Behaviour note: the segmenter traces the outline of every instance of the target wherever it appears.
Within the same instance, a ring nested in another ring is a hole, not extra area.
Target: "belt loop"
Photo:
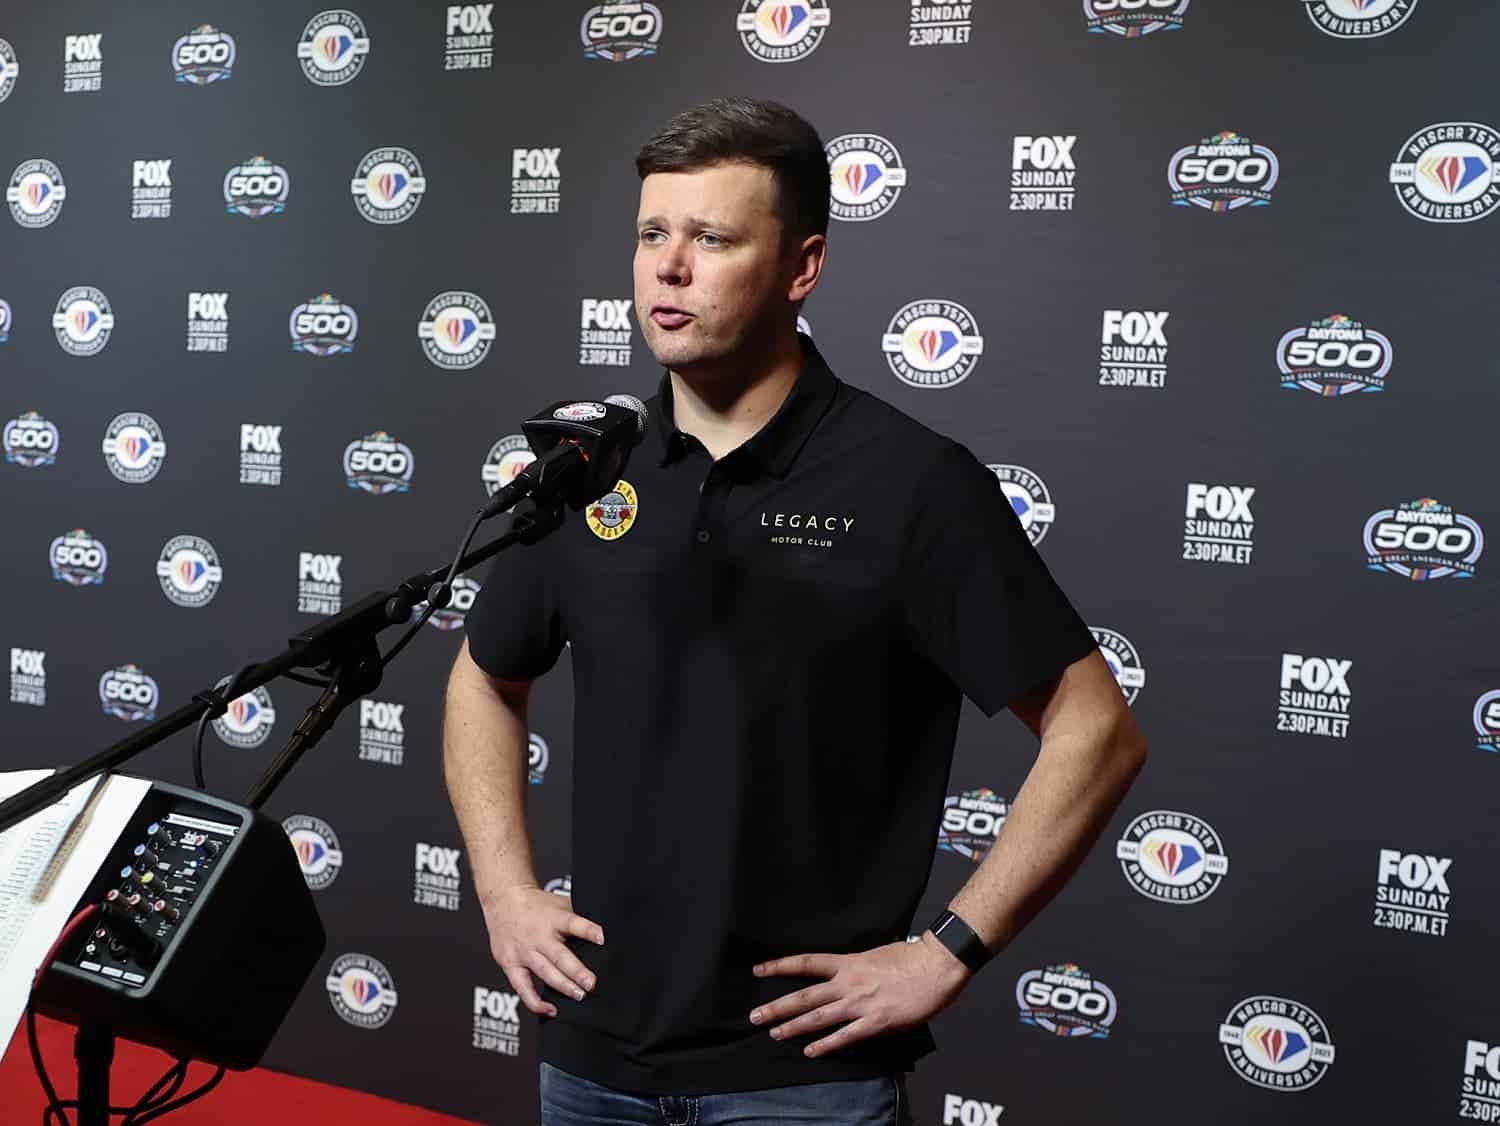
[[[659,1108],[665,1126],[696,1126],[699,1108],[699,1099],[695,1096],[663,1096],[658,1099]]]

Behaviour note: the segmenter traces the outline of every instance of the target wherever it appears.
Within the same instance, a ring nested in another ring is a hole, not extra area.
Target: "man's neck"
[[[775,415],[791,391],[802,366],[801,348],[795,336],[775,349],[770,361],[753,367],[725,367],[710,371],[691,369],[686,372],[668,370],[672,389],[673,421],[678,429],[700,440],[716,462],[754,436]]]

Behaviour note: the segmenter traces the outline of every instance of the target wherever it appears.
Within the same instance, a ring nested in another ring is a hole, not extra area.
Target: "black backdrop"
[[[940,1047],[912,1083],[919,1123],[1138,1122],[1427,1122],[1500,1113],[1500,1008],[1491,989],[1500,884],[1494,865],[1497,599],[1480,529],[1496,523],[1494,305],[1496,96],[1489,78],[1500,13],[1476,2],[1153,3],[766,3],[481,5],[476,9],[368,0],[353,17],[291,6],[66,3],[11,9],[0,23],[0,173],[21,170],[0,225],[0,391],[8,429],[0,571],[11,585],[12,702],[0,712],[0,766],[74,762],[130,729],[101,705],[110,671],[132,664],[158,685],[162,711],[317,619],[311,613],[443,560],[521,418],[553,399],[652,389],[658,375],[637,335],[628,356],[592,303],[629,298],[636,145],[671,112],[721,91],[773,96],[803,111],[833,143],[850,221],[835,222],[827,276],[805,313],[834,370],[967,444],[1007,480],[1055,572],[1123,669],[1154,757],[1104,840],[1064,895],[936,1023]],[[360,714],[351,713],[274,797],[317,891],[331,946],[271,1052],[273,1066],[503,1124],[535,1121],[534,1027],[492,962],[439,774],[440,689],[462,632],[427,628]],[[967,712],[961,732],[950,817],[920,921],[961,886],[1033,753],[1019,724]],[[531,820],[541,880],[566,879],[571,690],[566,659],[535,691]],[[312,693],[279,684],[209,741],[209,787],[242,797]],[[259,156],[290,178],[280,213],[234,214],[225,175]],[[345,305],[359,317],[353,347],[294,348],[288,319],[321,298],[332,332]],[[110,421],[136,411],[158,427],[122,431],[115,463],[156,468],[149,482],[125,484],[102,456]],[[180,738],[134,764],[140,773],[185,781],[189,743]],[[87,538],[65,542],[61,578],[43,554],[76,528],[108,551],[100,583]],[[179,82],[172,63],[181,37],[206,68]],[[911,335],[892,319],[919,300],[939,303]],[[586,44],[590,14],[622,33]]]

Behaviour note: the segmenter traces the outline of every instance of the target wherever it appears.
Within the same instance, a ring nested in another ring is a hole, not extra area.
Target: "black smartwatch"
[[[929,927],[936,938],[973,972],[978,972],[994,955],[968,924],[951,910],[944,909]]]

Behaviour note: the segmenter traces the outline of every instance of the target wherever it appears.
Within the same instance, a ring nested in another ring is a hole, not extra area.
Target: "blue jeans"
[[[865,1080],[842,1081],[709,1095],[646,1097],[615,1091],[544,1063],[540,1067],[542,1126],[778,1126],[783,1123],[797,1123],[803,1126],[911,1126],[908,1098],[903,1075]]]

